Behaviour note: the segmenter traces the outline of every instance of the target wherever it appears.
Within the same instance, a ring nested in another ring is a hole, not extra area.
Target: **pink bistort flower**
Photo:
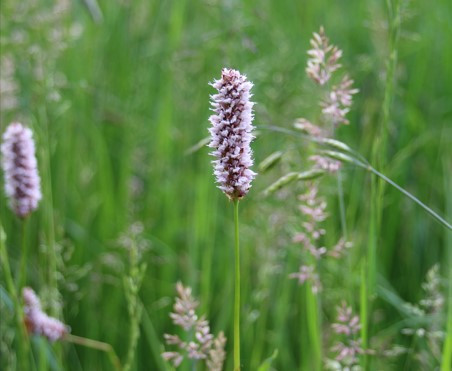
[[[63,323],[57,319],[49,316],[44,312],[42,311],[40,301],[33,289],[25,287],[22,292],[24,303],[24,309],[25,321],[27,328],[31,333],[44,336],[51,341],[61,340],[69,331],[68,327]]]
[[[254,103],[250,101],[252,84],[246,77],[235,70],[223,68],[221,79],[214,81],[211,85],[218,90],[218,94],[211,95],[214,114],[209,117],[212,126],[209,130],[211,134],[211,140],[209,146],[215,150],[210,154],[217,158],[213,161],[214,167],[214,174],[217,180],[218,186],[230,199],[242,199],[248,192],[256,173],[250,169],[253,164],[252,155],[250,144],[254,137],[252,133],[253,127],[252,123],[253,117],[252,108]]]
[[[4,173],[5,192],[10,201],[10,206],[17,216],[24,218],[37,208],[38,204],[42,197],[40,186],[40,178],[38,173],[34,142],[31,129],[24,127],[21,123],[14,122],[9,125],[3,135],[3,140],[1,146],[2,160],[1,162]]]

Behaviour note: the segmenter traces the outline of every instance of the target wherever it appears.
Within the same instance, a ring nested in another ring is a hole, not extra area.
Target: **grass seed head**
[[[338,62],[342,55],[342,50],[329,43],[329,40],[324,31],[323,27],[321,27],[319,32],[313,34],[313,37],[310,41],[312,49],[308,50],[308,60],[306,70],[307,75],[316,83],[320,85],[325,85],[330,80],[332,73],[341,67],[341,66]]]

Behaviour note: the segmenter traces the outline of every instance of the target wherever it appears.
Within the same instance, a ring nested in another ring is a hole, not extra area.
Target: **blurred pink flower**
[[[25,320],[27,328],[31,333],[44,336],[51,341],[55,341],[62,338],[69,332],[69,328],[63,323],[55,318],[49,316],[42,311],[40,301],[34,291],[30,287],[25,287],[22,292],[24,303],[24,308]]]
[[[1,145],[2,161],[2,167],[4,172],[5,186],[5,192],[10,201],[10,205],[13,210],[19,217],[24,218],[37,208],[38,204],[42,197],[40,186],[40,178],[38,173],[36,156],[35,155],[35,146],[33,138],[32,131],[19,123],[16,122],[9,125],[3,135],[3,141]]]
[[[324,27],[321,27],[319,32],[313,34],[313,38],[309,41],[313,49],[308,50],[309,59],[308,59],[306,71],[307,75],[315,82],[320,85],[323,85],[327,83],[331,77],[332,73],[342,66],[338,62],[338,61],[342,55],[342,50],[338,49],[336,46],[329,44],[329,40],[324,31]]]

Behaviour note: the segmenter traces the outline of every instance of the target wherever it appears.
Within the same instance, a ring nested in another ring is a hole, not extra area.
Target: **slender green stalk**
[[[142,307],[139,298],[139,292],[144,276],[146,269],[146,263],[140,263],[140,258],[138,248],[136,241],[133,241],[133,244],[129,250],[129,271],[128,275],[124,277],[124,285],[130,319],[128,348],[126,362],[124,366],[124,371],[129,371],[132,367],[140,334],[139,326],[141,321],[142,313]]]
[[[384,170],[386,164],[388,135],[389,131],[390,116],[395,87],[395,73],[397,62],[397,44],[400,25],[400,4],[399,0],[387,0],[388,15],[389,23],[389,56],[386,65],[386,79],[384,97],[382,110],[383,112],[382,122],[372,149],[372,162],[380,169]],[[380,179],[371,179],[370,212],[370,218],[369,233],[367,249],[367,261],[368,274],[364,277],[367,282],[362,282],[368,291],[367,298],[368,300],[366,318],[368,318],[371,308],[376,286],[377,258],[378,239],[381,234],[381,224],[383,212],[385,183]],[[362,323],[367,330],[362,332],[363,349],[367,349],[369,332],[369,323]],[[364,371],[369,368],[368,357],[364,354]]]
[[[149,357],[151,355],[157,366],[156,370],[161,371],[169,371],[169,366],[162,358],[161,354],[163,347],[161,340],[155,329],[155,328],[147,311],[140,300],[140,305],[143,309],[142,322],[145,338],[147,338],[147,347],[146,357]]]
[[[367,275],[367,262],[365,256],[361,262],[361,276],[360,299],[360,334],[362,342],[363,349],[366,349],[368,345],[368,300]],[[364,353],[362,356],[362,365],[364,369],[367,367],[367,357]]]
[[[444,342],[443,347],[441,359],[441,371],[448,371],[452,361],[452,299],[449,299],[448,303],[447,328],[446,334],[446,338]],[[452,290],[450,287],[452,287],[452,279],[449,277],[449,298],[451,298]],[[448,275],[451,276],[451,274]]]
[[[309,335],[313,357],[313,370],[320,371],[322,367],[322,349],[320,333],[319,312],[319,306],[318,299],[317,295],[312,292],[312,288],[310,284],[305,287],[306,293],[307,317],[307,323],[308,327]]]
[[[39,109],[39,119],[44,122],[44,126],[45,130],[44,134],[45,144],[43,147],[44,161],[44,166],[43,167],[45,180],[44,184],[46,201],[44,206],[44,210],[46,218],[46,232],[47,242],[46,257],[47,261],[44,266],[48,266],[48,283],[51,290],[51,295],[52,297],[50,311],[50,315],[57,317],[60,315],[58,308],[53,304],[58,302],[56,299],[58,295],[57,268],[57,259],[55,250],[56,246],[55,227],[55,222],[53,204],[52,173],[51,152],[51,144],[49,124],[49,119],[46,108],[44,107]]]
[[[370,166],[364,167],[369,171],[373,173],[392,186],[398,190],[411,200],[417,204],[444,226],[448,229],[452,231],[452,225],[430,208],[413,195],[401,187],[396,183],[380,172]]]
[[[351,163],[371,172],[401,192],[417,204],[444,226],[450,230],[452,230],[452,225],[430,208],[413,195],[370,165],[370,163],[360,154],[341,142],[329,139],[320,141],[317,139],[304,135],[303,135],[291,130],[272,126],[259,126],[259,128],[266,129],[277,132],[281,132],[288,135],[305,139],[311,141],[318,142],[319,144],[334,145],[334,147],[347,153],[325,150],[320,152],[330,157],[341,161]]]
[[[342,181],[342,174],[340,168],[337,173],[337,184],[338,192],[339,204],[340,212],[341,226],[343,238],[346,240],[347,238],[347,228],[346,217],[345,208],[344,195]]]
[[[21,252],[20,250],[21,256],[20,265],[19,286],[18,284],[19,289],[23,288],[26,284],[27,276],[27,263],[29,250],[28,246],[29,244],[27,240],[27,231],[28,217],[21,221],[21,227],[22,231],[21,236]]]
[[[262,363],[262,358],[265,342],[266,341],[265,334],[267,327],[266,327],[270,303],[269,300],[265,300],[265,301],[262,305],[261,313],[259,317],[259,323],[256,327],[256,335],[254,339],[253,348],[251,363],[251,369],[257,369],[258,365]]]
[[[21,368],[19,369],[28,370],[29,360],[28,356],[29,354],[29,342],[22,311],[22,307],[19,298],[14,282],[9,262],[9,256],[5,244],[6,236],[0,223],[0,259],[2,266],[7,288],[14,302],[15,316],[17,326],[18,342],[18,362]]]
[[[140,333],[139,329],[139,325],[141,318],[141,312],[142,314],[141,306],[139,306],[135,303],[134,311],[130,314],[131,318],[131,322],[129,328],[129,341],[126,362],[124,366],[124,371],[129,371],[132,367],[135,356],[136,349]]]
[[[234,199],[234,213],[235,235],[235,290],[234,313],[234,371],[240,371],[240,257],[239,234],[239,201]]]
[[[352,157],[343,153],[332,151],[322,151],[322,153],[330,157],[346,162],[351,163],[368,171],[372,173],[386,182],[395,188],[411,200],[417,204],[441,224],[448,229],[452,231],[452,225],[437,213],[426,205],[413,195],[400,186],[382,173],[377,170],[373,167],[366,161],[362,161]]]
[[[343,193],[342,176],[341,169],[339,169],[336,174],[339,203],[340,218],[341,224],[342,235],[345,240],[347,240],[347,228],[345,210],[344,191]],[[331,138],[335,138],[335,130],[336,128],[334,123],[330,121],[331,127]],[[326,91],[330,91],[330,87],[329,89]]]
[[[48,370],[48,366],[46,350],[46,346],[45,342],[41,340],[39,343],[39,357],[38,370],[41,371],[46,371]]]
[[[448,270],[448,291],[447,310],[446,337],[444,341],[441,359],[441,371],[446,371],[450,370],[450,366],[452,363],[452,269],[449,268],[452,267],[452,233],[446,231],[446,237],[445,235],[447,249],[446,250],[447,260],[449,269]],[[449,191],[452,184],[449,177],[445,176],[444,188],[446,197],[446,208],[448,217],[452,215],[452,197]],[[448,174],[448,167],[446,161],[444,164],[444,174]]]
[[[383,189],[379,183],[380,179],[371,177],[370,202],[370,207],[368,239],[367,248],[362,257],[361,268],[361,299],[360,312],[362,348],[367,351],[369,343],[369,334],[370,328],[369,319],[372,305],[372,301],[375,291],[377,264],[377,247],[380,228],[380,223],[382,215],[383,199]],[[365,352],[361,357],[361,365],[363,370],[369,370],[369,355]]]
[[[119,358],[113,348],[110,344],[90,339],[69,334],[67,334],[64,338],[65,341],[84,346],[93,349],[99,350],[107,353],[113,367],[117,371],[122,371],[121,364]]]

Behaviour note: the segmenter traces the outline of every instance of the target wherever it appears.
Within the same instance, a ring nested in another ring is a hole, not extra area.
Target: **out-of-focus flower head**
[[[183,328],[186,332],[190,333],[194,332],[194,337],[189,341],[184,341],[177,335],[164,334],[164,337],[167,344],[176,346],[179,351],[169,351],[162,353],[162,357],[167,361],[171,362],[174,367],[178,367],[183,361],[185,356],[189,359],[196,360],[204,360],[209,370],[217,371],[221,371],[225,357],[224,347],[226,342],[223,332],[220,332],[216,339],[211,333],[209,322],[203,317],[198,317],[195,311],[199,303],[193,298],[191,288],[184,287],[179,281],[176,286],[178,296],[173,308],[173,313],[170,314],[174,324]]]
[[[309,59],[308,60],[306,70],[307,75],[315,82],[320,85],[324,85],[330,80],[332,73],[342,66],[338,62],[342,54],[342,50],[335,46],[329,43],[329,40],[325,33],[323,26],[322,25],[319,32],[313,34],[313,38],[309,41],[313,49],[308,50]]]
[[[57,319],[49,316],[42,311],[40,301],[33,289],[25,287],[22,292],[24,303],[24,311],[26,327],[30,333],[45,336],[48,340],[52,341],[61,340],[69,331],[69,327]]]
[[[9,125],[4,133],[1,148],[2,160],[1,162],[4,174],[5,184],[5,192],[10,201],[10,205],[13,211],[21,218],[25,218],[38,207],[38,204],[42,197],[40,185],[40,178],[38,173],[36,156],[35,155],[35,146],[32,131],[28,128],[19,123],[15,122]]]

